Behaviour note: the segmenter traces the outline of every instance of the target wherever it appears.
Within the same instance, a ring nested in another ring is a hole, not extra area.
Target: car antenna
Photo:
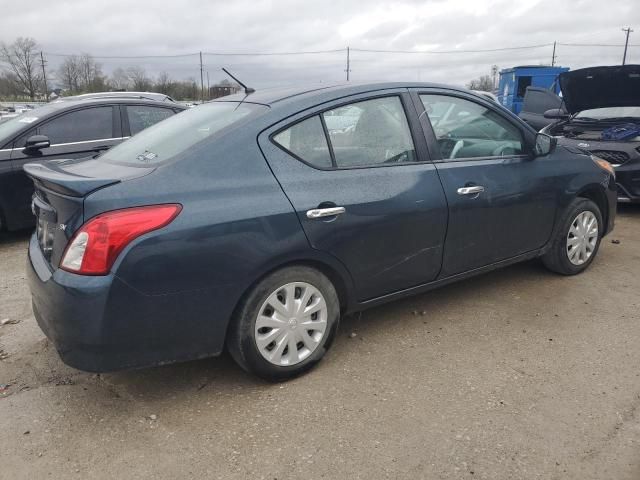
[[[242,87],[244,88],[245,94],[249,95],[250,94],[255,92],[255,89],[247,86],[243,83],[226,69],[223,66],[222,70],[228,75]]]

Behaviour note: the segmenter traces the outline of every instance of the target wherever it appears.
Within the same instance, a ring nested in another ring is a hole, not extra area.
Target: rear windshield
[[[99,158],[104,161],[123,164],[143,166],[160,164],[167,161],[197,144],[268,109],[266,106],[248,103],[226,102],[213,102],[200,105],[182,112],[156,124],[142,131],[123,143],[109,150]]]

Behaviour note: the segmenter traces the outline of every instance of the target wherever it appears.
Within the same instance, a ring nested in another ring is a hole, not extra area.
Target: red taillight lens
[[[182,208],[180,204],[162,204],[111,211],[98,215],[87,222],[77,231],[67,247],[62,257],[60,268],[75,273],[86,275],[104,275],[108,273],[119,254],[128,244],[136,238],[151,231],[159,229],[169,224],[180,212]]]

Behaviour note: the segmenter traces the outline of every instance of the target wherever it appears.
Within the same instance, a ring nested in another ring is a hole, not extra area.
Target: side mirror
[[[535,157],[545,156],[553,152],[557,145],[557,138],[541,133],[536,134],[535,149]]]
[[[27,138],[24,149],[33,151],[51,147],[50,146],[50,142],[49,138],[45,135],[34,135]]]
[[[560,108],[555,108],[547,110],[544,113],[544,118],[551,119],[557,119],[555,120],[565,119],[569,117],[569,115],[564,109]]]

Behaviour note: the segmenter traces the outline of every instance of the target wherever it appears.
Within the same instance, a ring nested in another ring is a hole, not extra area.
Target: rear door
[[[535,160],[527,152],[526,135],[522,125],[503,112],[501,108],[474,96],[456,92],[426,89],[414,91],[414,98],[418,107],[423,109],[422,120],[445,192],[449,208],[449,221],[441,277],[445,277],[492,264],[542,247],[550,238],[556,210],[556,173],[551,162]]]
[[[363,301],[428,282],[436,278],[440,269],[447,217],[446,200],[436,171],[429,158],[424,137],[418,126],[416,111],[406,90],[390,90],[381,95],[365,94],[329,103],[291,117],[260,135],[259,143],[272,169],[294,208],[312,247],[330,253],[345,265],[353,277],[358,300]]]
[[[89,157],[100,153],[122,141],[122,134],[119,107],[110,105],[104,106],[89,106],[62,113],[37,125],[14,141],[11,156],[12,169],[16,173],[14,182],[15,202],[16,207],[20,210],[19,214],[21,218],[30,218],[31,200],[33,193],[33,183],[22,171],[23,165],[30,162],[63,158],[76,158]],[[51,147],[36,151],[28,151],[23,148],[27,138],[36,134],[45,135],[50,139]]]

